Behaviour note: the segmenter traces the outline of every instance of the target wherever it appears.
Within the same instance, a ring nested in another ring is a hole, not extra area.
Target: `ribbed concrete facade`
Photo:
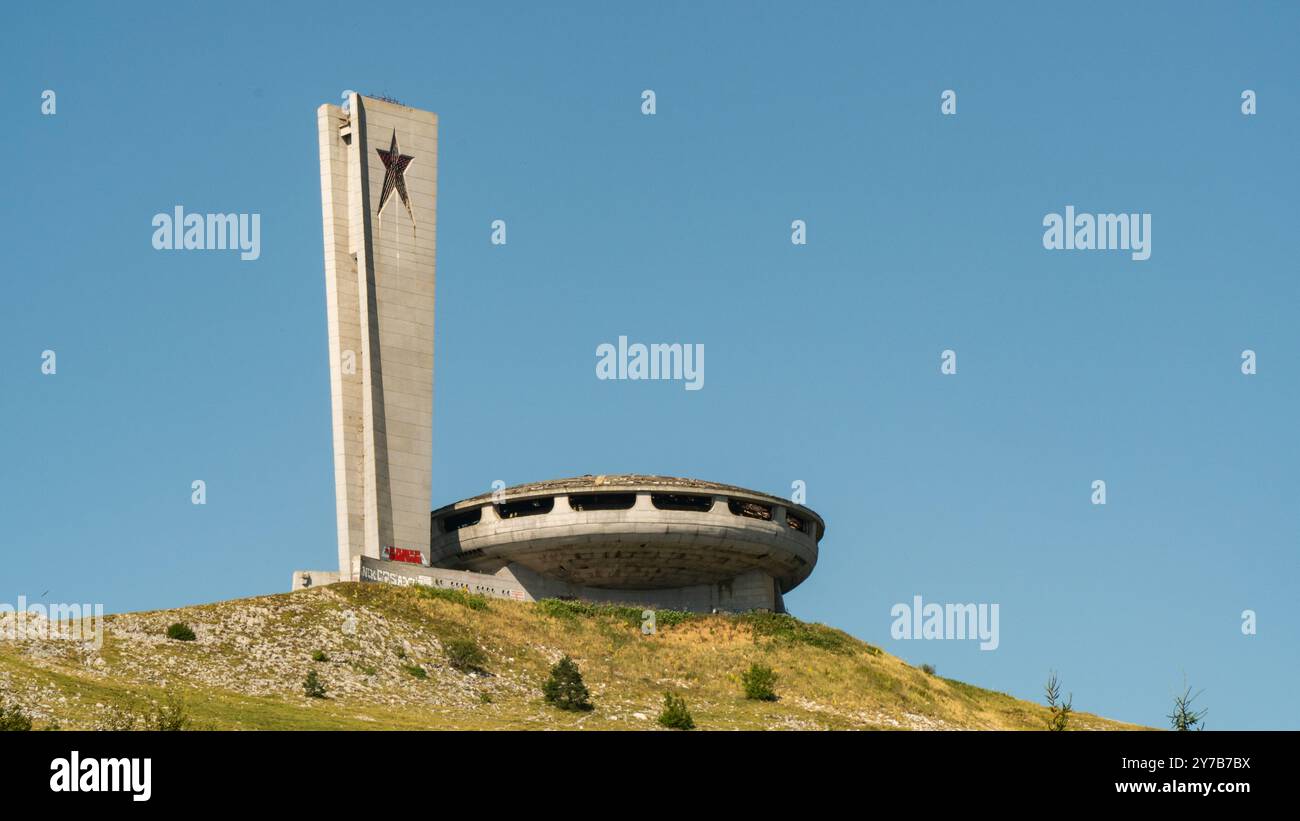
[[[433,341],[436,223],[437,115],[353,93],[346,108],[324,104],[317,111],[320,153],[340,578],[355,580],[360,556],[379,558],[390,549],[416,550],[427,557],[432,448]]]

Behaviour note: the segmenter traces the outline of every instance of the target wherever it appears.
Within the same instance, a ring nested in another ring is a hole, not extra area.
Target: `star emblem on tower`
[[[395,189],[406,208],[414,224],[414,218],[407,192],[404,174],[412,161],[412,156],[401,154],[394,129],[389,150],[377,149],[380,158],[386,170],[377,213],[380,215]]]

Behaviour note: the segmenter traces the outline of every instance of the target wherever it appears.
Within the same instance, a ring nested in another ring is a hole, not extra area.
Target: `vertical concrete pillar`
[[[318,110],[330,352],[340,576],[355,579],[358,556],[378,557],[384,548],[416,549],[427,558],[430,544],[429,501],[431,481],[433,347],[436,217],[437,116],[389,101],[351,94],[347,111],[329,104]]]

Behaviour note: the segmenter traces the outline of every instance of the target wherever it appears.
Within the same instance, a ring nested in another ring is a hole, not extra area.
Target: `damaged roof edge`
[[[497,491],[499,497],[512,500],[547,495],[567,494],[573,492],[597,492],[606,490],[667,491],[683,492],[698,491],[751,499],[780,505],[806,513],[817,520],[823,532],[826,525],[819,515],[805,506],[777,496],[732,485],[688,478],[638,474],[588,475],[520,484]],[[490,491],[433,510],[431,516],[443,515],[454,510],[482,505],[493,501],[494,492]]]

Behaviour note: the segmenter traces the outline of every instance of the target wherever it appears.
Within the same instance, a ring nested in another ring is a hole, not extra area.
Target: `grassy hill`
[[[640,610],[565,602],[518,603],[430,589],[356,583],[171,610],[108,616],[102,648],[65,641],[0,642],[0,701],[18,702],[38,727],[110,728],[178,699],[198,729],[653,729],[666,691],[683,695],[700,729],[1043,729],[1047,712],[1045,707],[927,673],[833,628],[770,614],[692,616],[661,612],[655,635],[641,635]],[[565,653],[578,661],[596,709],[585,713],[565,713],[544,704],[539,690],[551,666]],[[745,700],[739,676],[753,661],[771,666],[778,675],[776,702]],[[460,672],[448,660],[447,645],[469,639],[486,654],[480,672]],[[1079,712],[1071,723],[1076,729],[1133,729],[1129,726]],[[314,669],[328,694],[323,700],[305,696],[302,681]],[[197,636],[192,642],[168,639],[165,630],[174,622],[187,622]]]

